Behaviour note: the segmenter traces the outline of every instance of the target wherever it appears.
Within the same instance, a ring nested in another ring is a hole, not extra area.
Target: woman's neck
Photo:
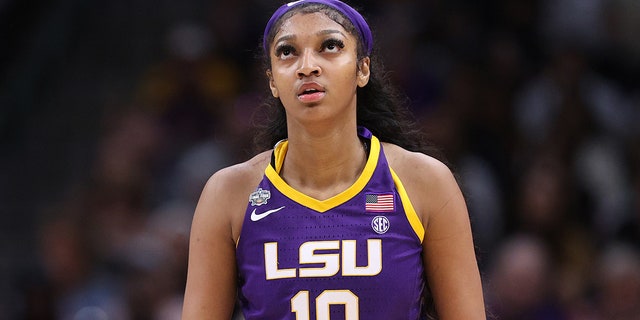
[[[345,190],[355,182],[362,172],[367,160],[367,152],[357,133],[355,126],[345,130],[336,130],[319,134],[312,134],[305,132],[289,136],[289,144],[283,167],[280,172],[281,177],[291,186],[301,192],[319,200],[324,200],[334,196]]]

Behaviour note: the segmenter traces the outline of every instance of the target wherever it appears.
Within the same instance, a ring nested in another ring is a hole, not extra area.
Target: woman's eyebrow
[[[316,35],[323,35],[336,34],[336,33],[346,37],[343,32],[339,31],[341,30],[331,29],[324,29],[326,30],[321,30],[316,33]]]
[[[273,42],[276,43],[277,45],[277,43],[294,39],[296,38],[296,36],[292,34],[290,35],[285,35],[277,39]]]
[[[339,34],[343,36],[344,37],[346,37],[344,33],[342,31],[335,29],[324,29],[326,30],[321,30],[316,33],[317,36],[321,36],[333,34]],[[273,42],[276,44],[285,41],[294,40],[296,39],[296,35],[292,34],[287,34],[289,35],[285,35],[278,38]]]

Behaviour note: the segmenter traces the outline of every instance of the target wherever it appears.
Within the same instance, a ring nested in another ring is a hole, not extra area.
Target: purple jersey
[[[236,252],[238,265],[240,303],[246,319],[334,320],[339,319],[394,320],[420,319],[423,315],[422,300],[425,282],[421,251],[424,229],[401,183],[388,164],[379,141],[366,129],[360,128],[359,133],[369,144],[369,156],[362,174],[352,186],[334,197],[321,201],[305,195],[289,186],[278,174],[287,151],[287,141],[281,142],[276,146],[272,163],[266,168],[264,178],[250,198]]]

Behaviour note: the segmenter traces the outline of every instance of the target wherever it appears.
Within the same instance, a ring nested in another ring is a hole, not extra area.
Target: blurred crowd
[[[632,0],[532,0],[442,1],[378,0],[354,1],[373,26],[377,49],[394,84],[407,95],[411,108],[430,141],[441,150],[460,183],[467,198],[490,317],[501,319],[621,319],[640,319],[640,84],[640,2]],[[12,239],[32,243],[31,254],[15,271],[0,311],[12,319],[143,319],[164,320],[179,319],[186,272],[189,228],[199,194],[208,177],[219,168],[251,157],[252,122],[262,120],[251,116],[268,93],[258,47],[263,26],[279,2],[252,1],[192,2],[201,17],[168,24],[156,40],[159,50],[142,64],[130,65],[129,78],[110,81],[111,99],[95,106],[97,117],[94,139],[87,143],[91,156],[84,164],[85,170],[70,183],[56,186],[58,196],[38,206],[29,239]],[[132,38],[145,33],[115,29],[122,32],[112,37]],[[78,70],[93,68],[101,60],[86,58]],[[129,14],[123,1],[110,12]],[[75,102],[69,97],[60,100],[60,110]],[[140,37],[128,42],[153,41]],[[59,170],[73,171],[72,164]],[[131,15],[142,20],[144,14]]]

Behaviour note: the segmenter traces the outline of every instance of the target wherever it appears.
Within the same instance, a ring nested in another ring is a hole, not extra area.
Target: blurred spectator
[[[612,240],[615,235],[619,233],[624,223],[631,219],[633,193],[630,168],[625,159],[624,149],[620,144],[624,142],[608,137],[593,137],[576,150],[575,173],[577,183],[592,201],[593,231],[598,233],[603,239]]]
[[[553,288],[555,281],[553,270],[554,266],[550,253],[542,242],[535,237],[523,235],[518,235],[507,239],[501,246],[492,262],[486,283],[487,298],[490,309],[497,319],[512,320],[521,320],[538,319],[542,320],[565,319],[562,311],[557,303]]]
[[[613,244],[603,250],[598,262],[595,274],[596,290],[596,300],[597,314],[603,319],[634,320],[640,317],[640,276],[640,254],[635,250],[624,245],[617,244]]]
[[[129,312],[126,299],[125,290],[118,278],[106,271],[95,258],[88,236],[91,230],[82,223],[82,219],[73,212],[75,208],[62,208],[63,210],[42,225],[39,241],[39,254],[43,275],[43,281],[39,287],[31,288],[26,292],[37,295],[27,297],[23,312],[23,318],[30,319],[129,319]]]
[[[579,44],[583,48],[592,50],[600,46],[604,37],[603,8],[607,0],[543,0],[540,28],[546,42],[553,46],[560,46],[569,41]]]

